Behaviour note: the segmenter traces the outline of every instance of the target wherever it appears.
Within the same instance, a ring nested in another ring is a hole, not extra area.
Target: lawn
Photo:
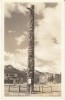
[[[61,96],[61,84],[56,84],[52,83],[42,84],[38,85],[40,84],[34,84],[34,92],[32,94],[28,94],[27,91],[27,84],[25,83],[23,84],[17,84],[15,85],[11,84],[13,85],[10,84],[4,85],[4,95],[7,96],[48,96],[46,97],[51,96]]]

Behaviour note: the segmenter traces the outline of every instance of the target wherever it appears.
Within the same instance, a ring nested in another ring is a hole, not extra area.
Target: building
[[[16,74],[12,73],[14,74],[5,73],[4,79],[4,83],[7,84],[20,84],[18,83],[22,84],[23,83],[23,79],[18,77],[19,76],[15,73]]]

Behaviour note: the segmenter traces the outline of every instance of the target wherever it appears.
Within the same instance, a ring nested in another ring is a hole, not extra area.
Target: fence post
[[[10,84],[9,86],[9,93],[10,91]]]
[[[42,94],[43,92],[43,85],[42,87]]]
[[[30,94],[32,94],[32,89],[30,84]]]
[[[19,93],[20,91],[20,84],[19,86]]]
[[[52,86],[50,86],[51,90],[52,93]]]
[[[39,86],[39,92],[40,90],[40,84]]]

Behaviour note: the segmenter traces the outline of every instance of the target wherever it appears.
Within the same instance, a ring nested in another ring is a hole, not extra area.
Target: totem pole
[[[31,94],[34,90],[34,5],[30,5],[32,6],[30,8],[26,8],[30,11],[30,23],[29,32],[29,36],[28,34],[29,38],[28,37],[29,40],[28,53],[28,66],[27,79],[27,92],[31,92]]]

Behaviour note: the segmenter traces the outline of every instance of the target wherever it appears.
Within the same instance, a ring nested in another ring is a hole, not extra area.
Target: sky
[[[34,30],[35,38],[35,70],[42,71],[40,72],[45,72],[60,73],[61,71],[61,4],[59,3],[18,3],[14,2],[16,3],[5,3],[4,6],[4,65],[8,65],[9,64],[16,68],[20,70],[27,69],[28,65],[28,41],[29,27],[29,23],[30,19],[29,16],[29,12],[26,8],[26,7],[30,7],[31,4],[34,4],[35,8],[35,32]]]

